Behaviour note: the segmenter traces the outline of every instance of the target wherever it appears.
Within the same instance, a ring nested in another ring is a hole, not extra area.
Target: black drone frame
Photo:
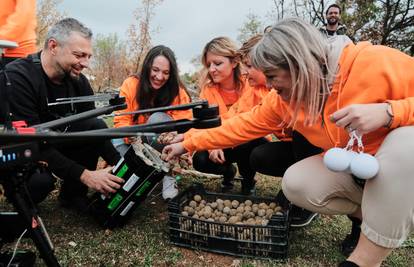
[[[174,110],[185,110],[192,109],[194,119],[185,119],[181,120],[116,128],[77,132],[61,133],[53,130],[78,121],[96,117],[105,114],[110,114],[117,110],[125,109],[124,99],[114,95],[109,101],[109,106],[99,108],[41,124],[34,125],[29,128],[24,127],[20,128],[6,129],[2,134],[0,131],[0,182],[4,187],[6,195],[15,208],[29,233],[42,258],[47,266],[60,266],[58,261],[54,254],[53,245],[51,241],[27,189],[26,183],[33,169],[37,167],[36,160],[43,145],[77,140],[98,139],[108,139],[135,136],[148,133],[159,133],[173,131],[184,132],[191,128],[208,128],[220,126],[221,122],[217,106],[210,107],[207,101],[201,101],[188,104],[155,108],[126,113],[119,113],[118,115],[144,114]],[[62,105],[76,102],[96,101],[96,97],[79,97],[75,99],[60,99]]]

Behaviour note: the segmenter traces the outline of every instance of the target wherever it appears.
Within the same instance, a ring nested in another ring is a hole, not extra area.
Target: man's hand
[[[356,104],[350,105],[339,110],[334,113],[330,116],[330,120],[335,123],[338,127],[342,127],[350,132],[356,130],[360,134],[365,134],[376,130],[387,125],[390,121],[390,117],[387,112],[389,104],[387,103],[376,103],[374,104]]]
[[[215,163],[224,164],[226,160],[224,154],[224,153],[222,149],[214,149],[209,151],[209,159]]]
[[[161,157],[164,161],[169,161],[174,158],[178,156],[187,152],[183,146],[181,142],[179,143],[175,143],[164,147]]]
[[[114,175],[110,174],[112,167],[107,167],[107,168],[99,170],[94,171],[90,171],[85,169],[81,175],[80,181],[90,188],[95,190],[106,195],[110,193],[115,193],[117,189],[119,189],[124,180]]]

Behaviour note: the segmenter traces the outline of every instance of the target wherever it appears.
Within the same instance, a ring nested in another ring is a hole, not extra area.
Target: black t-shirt
[[[8,64],[5,69],[11,85],[8,90],[8,96],[10,109],[13,121],[20,120],[24,120],[29,125],[34,125],[50,121],[60,117],[64,117],[71,113],[78,113],[96,108],[92,102],[52,107],[48,107],[48,103],[52,103],[58,98],[93,95],[93,91],[88,81],[85,76],[81,74],[78,80],[67,77],[63,80],[62,84],[55,84],[51,82],[42,68],[40,61],[33,60],[32,55],[27,58],[20,59]],[[78,179],[85,168],[74,161],[66,157],[56,149],[52,147],[48,147],[41,152],[41,159],[48,162],[51,171],[61,178]],[[5,75],[0,75],[0,89],[4,94],[5,86]],[[36,57],[40,59],[40,52]]]

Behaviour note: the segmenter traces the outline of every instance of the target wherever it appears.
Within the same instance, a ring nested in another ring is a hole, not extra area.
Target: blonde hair
[[[245,42],[243,43],[241,48],[238,51],[239,54],[242,62],[244,60],[249,57],[254,46],[263,38],[263,34],[258,34],[251,37]]]
[[[266,73],[280,69],[290,71],[292,81],[291,96],[289,104],[293,111],[290,121],[283,120],[290,126],[294,126],[301,106],[304,106],[305,118],[304,125],[311,125],[316,122],[323,109],[324,104],[330,92],[328,82],[326,77],[328,73],[334,71],[328,69],[327,55],[328,53],[328,46],[326,41],[319,31],[312,25],[298,18],[290,18],[282,20],[274,25],[264,36],[252,52],[252,64]]]
[[[213,83],[212,79],[208,71],[207,59],[206,59],[208,51],[209,52],[216,55],[227,57],[233,64],[234,62],[237,64],[233,71],[233,78],[236,85],[236,90],[241,90],[242,84],[241,78],[240,59],[237,46],[230,38],[226,37],[218,37],[213,39],[205,45],[202,54],[201,60],[204,67],[201,73],[199,83],[201,89],[206,85]]]

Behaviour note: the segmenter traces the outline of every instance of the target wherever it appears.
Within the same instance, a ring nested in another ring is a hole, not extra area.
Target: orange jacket
[[[123,83],[120,90],[120,96],[125,97],[127,106],[127,108],[117,112],[120,113],[127,112],[131,112],[139,110],[138,104],[136,101],[138,78],[133,76],[126,79]],[[123,115],[121,116],[116,116],[114,119],[114,127],[118,128],[119,127],[129,126],[138,124],[142,124],[146,122],[149,116],[143,115],[139,115],[137,121],[133,120],[134,115]],[[183,119],[192,119],[192,110],[180,110],[178,111],[167,111],[166,113],[170,115],[174,120]],[[184,89],[180,88],[178,96],[174,100],[171,105],[175,105],[184,104],[190,103],[190,98],[187,93]]]
[[[4,57],[25,57],[29,54],[36,52],[36,33],[35,31],[37,22],[36,19],[36,0],[0,0],[0,40],[6,40],[16,42],[18,43],[19,47],[14,49],[4,49]]]
[[[303,122],[305,117],[303,111],[298,114],[295,129],[303,135],[314,145],[326,150],[335,146],[345,147],[349,139],[349,135],[343,128],[339,128],[329,120],[329,116],[339,109],[352,104],[378,103],[389,102],[392,107],[394,118],[391,128],[414,124],[414,58],[394,49],[382,46],[374,46],[366,42],[362,42],[357,45],[350,44],[342,52],[339,64],[339,72],[335,80],[331,93],[326,102],[323,114],[313,126],[305,126]],[[224,121],[222,127],[206,130],[186,138],[183,143],[185,149],[190,151],[230,147],[268,134],[275,130],[285,116],[290,117],[292,112],[287,103],[281,100],[276,91],[272,91],[263,101],[262,105],[257,106],[251,111]],[[375,154],[385,137],[391,129],[381,128],[363,136],[365,152]]]
[[[219,109],[219,114],[222,115],[228,112],[229,108],[226,105],[226,101],[225,101],[220,93],[220,89],[219,85],[213,84],[209,84],[204,86],[201,90],[199,97],[200,99],[204,99],[207,100],[210,105],[218,105]],[[246,90],[250,90],[251,88],[248,83],[245,79],[242,83],[241,87],[240,96],[244,94]]]

